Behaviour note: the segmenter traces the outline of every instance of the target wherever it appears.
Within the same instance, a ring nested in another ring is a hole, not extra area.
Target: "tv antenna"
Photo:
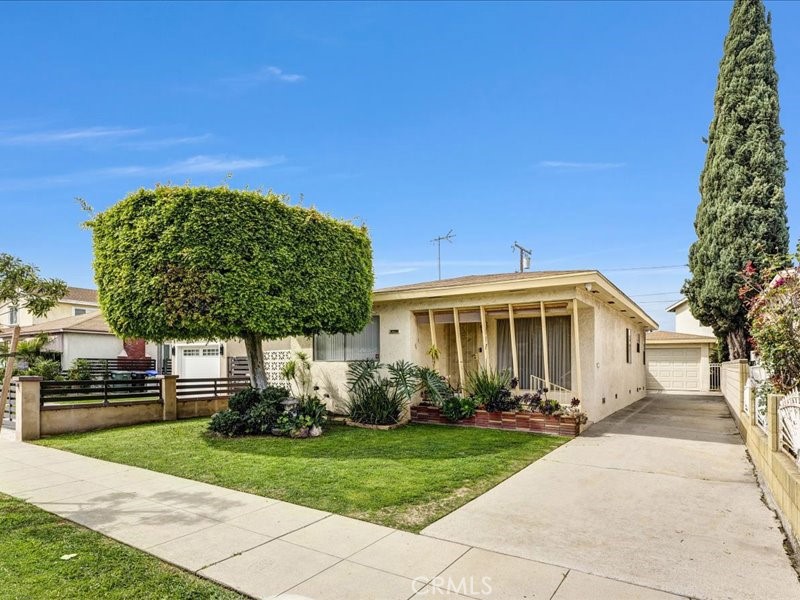
[[[519,251],[519,272],[521,273],[526,270],[530,270],[531,262],[532,251],[524,247],[515,241],[512,247],[512,251]]]
[[[438,279],[441,280],[441,242],[444,240],[452,244],[452,240],[455,236],[452,229],[445,235],[434,238],[431,242],[437,244],[437,252],[438,274]]]

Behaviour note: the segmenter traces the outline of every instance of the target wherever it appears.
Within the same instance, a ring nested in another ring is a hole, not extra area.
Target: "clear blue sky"
[[[372,231],[378,286],[436,278],[435,248],[428,240],[453,228],[455,243],[443,247],[444,276],[515,270],[514,239],[534,249],[533,269],[599,268],[668,329],[673,322],[662,309],[677,297],[686,269],[618,269],[686,264],[696,204],[717,72],[730,3],[624,3],[260,4],[3,4],[0,8],[0,205],[2,209],[2,248],[75,285],[92,286],[90,233],[78,227],[83,217],[73,199],[79,195],[101,210],[136,188],[166,181],[216,185],[232,172],[230,185],[271,188],[338,216],[364,220]],[[800,4],[774,1],[766,4],[772,12],[789,171],[787,179],[790,224],[798,223],[796,160],[800,135]]]

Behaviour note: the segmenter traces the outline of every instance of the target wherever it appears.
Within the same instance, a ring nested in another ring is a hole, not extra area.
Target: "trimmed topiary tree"
[[[357,333],[370,319],[373,278],[371,244],[366,229],[322,214],[314,209],[288,205],[288,197],[268,192],[233,190],[226,187],[160,186],[135,192],[90,220],[94,241],[94,264],[100,304],[111,329],[122,338],[140,337],[151,341],[180,340],[242,339],[246,346],[253,387],[267,387],[261,341],[298,335],[307,336],[319,333]]]

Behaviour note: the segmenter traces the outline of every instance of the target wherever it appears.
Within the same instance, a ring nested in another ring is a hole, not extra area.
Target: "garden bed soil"
[[[408,422],[400,422],[392,424],[385,425],[371,424],[366,424],[346,419],[345,421],[346,425],[356,427],[367,429],[379,430],[383,430],[383,431],[395,429],[401,427]]]
[[[459,421],[453,422],[442,415],[438,407],[430,405],[421,404],[411,407],[411,421],[415,423],[436,424],[519,431],[573,437],[580,434],[580,425],[574,417],[569,417],[545,415],[537,412],[488,412],[479,408],[473,417]]]

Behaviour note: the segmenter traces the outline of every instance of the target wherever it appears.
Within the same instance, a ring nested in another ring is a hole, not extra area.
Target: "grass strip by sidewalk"
[[[243,599],[240,595],[171,566],[156,558],[53,515],[25,502],[0,494],[0,598],[11,600],[28,600],[32,599],[67,600],[97,598],[105,600],[156,600],[228,600]],[[74,554],[68,561],[62,558]]]
[[[311,507],[410,531],[418,531],[484,492],[565,442],[566,438],[508,431],[429,425],[410,425],[390,431],[378,431],[332,424],[320,438],[300,439],[267,436],[228,439],[206,433],[208,418],[181,421],[149,424],[78,434],[63,435],[39,441],[43,445],[115,462],[127,464]]]

